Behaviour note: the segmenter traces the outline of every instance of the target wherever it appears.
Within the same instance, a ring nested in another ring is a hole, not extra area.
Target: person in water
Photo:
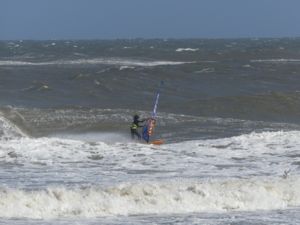
[[[133,140],[134,139],[136,135],[139,141],[140,139],[141,141],[141,136],[139,132],[138,133],[138,128],[141,127],[142,127],[144,126],[139,124],[142,123],[146,120],[139,120],[139,116],[138,115],[134,115],[133,120],[133,121],[130,128],[131,132],[131,136]]]

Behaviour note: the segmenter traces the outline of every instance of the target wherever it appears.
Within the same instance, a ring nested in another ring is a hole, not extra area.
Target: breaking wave
[[[90,187],[69,189],[65,187],[55,187],[44,190],[36,190],[32,191],[2,188],[0,191],[0,217],[13,218],[34,218],[38,219],[51,218],[76,218],[80,217],[87,218],[121,215],[158,214],[208,212],[245,211],[264,210],[285,209],[289,207],[295,207],[300,205],[300,177],[291,177],[287,179],[255,179],[243,180],[239,179],[225,180],[201,181],[196,182],[190,181],[136,183],[126,183],[111,187]]]
[[[26,136],[24,132],[19,128],[7,119],[1,116],[0,117],[0,140],[6,140],[18,137],[24,137]]]

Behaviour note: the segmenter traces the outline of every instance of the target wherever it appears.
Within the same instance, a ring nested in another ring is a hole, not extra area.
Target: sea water
[[[0,193],[0,224],[300,224],[300,185],[299,72],[299,39],[175,40],[151,40],[136,39],[107,41],[0,41]],[[165,82],[161,90],[157,121],[153,139],[163,139],[165,144],[158,146],[146,144],[137,140],[131,140],[129,127],[134,114],[139,114],[142,119],[151,116],[155,95],[161,80]]]

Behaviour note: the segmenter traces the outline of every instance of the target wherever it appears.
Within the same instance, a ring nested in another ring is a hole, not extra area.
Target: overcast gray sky
[[[225,38],[248,37],[291,37],[300,36],[300,0],[0,0],[0,39],[99,39],[122,38]]]

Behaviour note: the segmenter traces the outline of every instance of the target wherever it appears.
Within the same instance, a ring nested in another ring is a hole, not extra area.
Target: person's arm
[[[142,123],[146,121],[148,119],[141,119],[143,120],[139,120],[138,123]],[[143,127],[144,125],[145,124],[141,125],[138,125],[138,127]]]

